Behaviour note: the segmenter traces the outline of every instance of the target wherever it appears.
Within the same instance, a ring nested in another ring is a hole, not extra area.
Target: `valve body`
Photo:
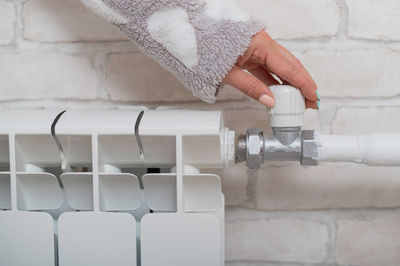
[[[242,135],[238,137],[236,145],[236,162],[246,161],[248,168],[257,169],[266,161],[298,161],[303,165],[316,165],[318,156],[318,147],[315,139],[315,135],[314,131],[301,131],[301,127],[303,123],[303,116],[305,109],[305,102],[304,98],[299,90],[293,87],[284,85],[270,86],[275,97],[276,105],[269,110],[270,122],[273,132],[273,136],[264,136],[261,129],[251,128],[246,131],[246,135]]]

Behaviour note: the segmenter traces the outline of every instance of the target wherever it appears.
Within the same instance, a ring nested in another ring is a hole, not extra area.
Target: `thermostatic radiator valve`
[[[258,168],[266,161],[298,161],[303,165],[317,165],[318,149],[314,131],[301,131],[305,109],[305,101],[299,89],[285,85],[270,86],[275,97],[276,105],[269,110],[270,122],[273,132],[273,136],[264,136],[262,129],[253,128],[247,129],[246,135],[240,135],[237,140],[235,162],[241,162],[246,161],[248,167],[253,169]]]

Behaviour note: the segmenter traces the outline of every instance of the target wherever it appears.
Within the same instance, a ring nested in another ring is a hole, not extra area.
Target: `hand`
[[[317,85],[299,60],[295,57],[286,49],[273,40],[263,29],[254,36],[248,50],[238,60],[236,64],[230,71],[222,82],[232,86],[238,89],[244,93],[268,107],[273,107],[275,103],[274,97],[268,86],[281,84],[270,74],[274,74],[285,84],[289,84],[300,89],[306,100],[306,108],[319,109],[319,95],[317,91]],[[242,70],[248,70],[248,73]]]

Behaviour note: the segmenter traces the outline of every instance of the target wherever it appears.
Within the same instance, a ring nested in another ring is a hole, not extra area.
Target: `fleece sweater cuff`
[[[264,28],[264,24],[242,12],[233,1],[229,0],[80,0],[87,6],[113,23],[146,54],[155,60],[175,76],[196,96],[206,102],[211,103],[215,102],[219,87],[223,79],[234,65],[239,57],[244,54],[251,42],[252,37]]]

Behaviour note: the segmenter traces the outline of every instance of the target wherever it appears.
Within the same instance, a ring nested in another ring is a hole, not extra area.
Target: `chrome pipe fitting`
[[[265,152],[264,156],[266,161],[299,161],[301,158],[301,142],[300,137],[298,137],[288,145],[286,145],[281,142],[274,136],[270,136],[265,138],[264,144],[265,146]]]
[[[242,134],[236,138],[235,151],[235,163],[238,163],[246,161],[246,157],[247,151],[246,152],[247,146],[247,136]]]
[[[318,146],[315,137],[314,131],[300,131],[300,128],[296,127],[297,128],[279,128],[279,130],[274,130],[274,135],[265,137],[260,129],[251,128],[246,131],[246,135],[240,135],[237,140],[236,145],[235,161],[238,163],[241,162],[246,161],[247,166],[252,169],[258,169],[265,161],[297,161],[304,165],[317,165],[318,151]]]
[[[246,159],[247,165],[249,168],[254,169],[258,168],[263,164],[265,159],[264,156],[264,137],[263,133],[264,132],[259,129],[255,128],[251,128],[246,130]]]
[[[272,127],[274,137],[283,145],[289,145],[293,142],[300,136],[301,128],[302,127]]]
[[[317,165],[318,149],[314,131],[301,131],[301,127],[303,123],[303,116],[305,109],[305,100],[300,91],[293,87],[285,85],[270,86],[270,88],[275,97],[276,103],[274,107],[269,110],[270,122],[273,132],[272,136],[264,136],[263,132],[259,129],[251,128],[246,131],[246,135],[242,135],[237,139],[235,156],[236,162],[246,161],[248,167],[254,169],[258,168],[266,161],[298,161],[303,165]]]

